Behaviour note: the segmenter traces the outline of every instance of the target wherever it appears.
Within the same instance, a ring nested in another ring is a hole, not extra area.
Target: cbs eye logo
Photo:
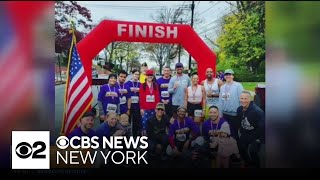
[[[12,131],[12,135],[11,156],[11,165],[12,169],[50,169],[50,131]]]
[[[39,154],[43,152],[44,152],[46,148],[46,144],[44,142],[40,141],[35,141],[32,146],[28,143],[26,142],[22,142],[17,145],[15,150],[16,154],[19,158],[26,159],[30,157],[32,155],[31,159],[45,159],[46,157],[46,155],[44,154]]]

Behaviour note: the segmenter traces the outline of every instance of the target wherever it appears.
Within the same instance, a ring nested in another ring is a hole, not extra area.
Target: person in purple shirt
[[[109,80],[108,84],[101,86],[100,91],[98,95],[98,103],[100,111],[100,119],[101,123],[103,123],[105,119],[105,115],[109,112],[111,111],[119,113],[119,107],[120,101],[119,97],[120,95],[118,86],[116,86],[117,75],[115,74],[110,74],[109,76]]]
[[[110,136],[121,135],[125,132],[117,127],[117,124],[119,119],[118,115],[114,112],[108,112],[106,116],[105,121],[97,128],[96,133],[96,134],[99,138],[99,142],[102,143],[103,136],[104,137],[109,138]]]
[[[160,98],[161,102],[165,104],[166,115],[170,118],[171,118],[173,114],[172,109],[172,94],[169,93],[168,88],[169,82],[171,78],[171,72],[170,67],[166,66],[163,70],[163,77],[159,78],[157,81],[158,87],[159,85],[160,93]]]
[[[209,142],[211,141],[209,140],[213,140],[213,137],[217,137],[218,133],[221,128],[225,126],[226,129],[230,129],[228,122],[222,118],[219,118],[219,110],[217,106],[211,106],[209,109],[209,119],[205,121],[202,125],[202,134],[206,141]]]
[[[72,139],[71,138],[76,136],[78,137],[87,136],[91,138],[92,137],[96,135],[95,131],[92,128],[94,124],[94,119],[95,115],[91,112],[85,112],[80,120],[80,126],[76,128],[67,135],[68,139]],[[80,141],[76,139],[75,141],[74,139],[74,145],[79,145],[80,143]]]
[[[179,156],[182,152],[186,152],[190,147],[190,142],[197,138],[199,136],[200,132],[199,128],[197,126],[192,119],[191,119],[187,117],[186,116],[187,109],[185,107],[181,106],[177,108],[177,119],[174,120],[173,124],[170,125],[169,132],[169,143],[172,149],[172,152],[174,156]]]
[[[129,117],[130,115],[131,100],[130,93],[130,88],[126,85],[125,84],[126,79],[127,75],[128,75],[126,71],[122,70],[121,70],[118,75],[118,81],[117,85],[119,90],[120,96],[119,95],[120,103],[120,114],[124,114],[125,112]]]
[[[224,77],[224,72],[222,71],[220,71],[219,75],[219,79],[224,82],[226,81]]]
[[[134,69],[132,72],[132,79],[126,82],[125,85],[130,88],[131,106],[130,113],[130,117],[132,125],[132,132],[133,136],[137,136],[141,129],[141,116],[140,112],[139,95],[140,85],[139,78],[140,74],[139,70]]]

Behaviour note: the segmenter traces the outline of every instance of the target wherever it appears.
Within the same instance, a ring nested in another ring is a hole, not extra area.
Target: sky
[[[169,8],[176,8],[180,6],[185,2],[181,1],[100,1],[77,1],[77,3],[86,8],[90,10],[92,18],[94,24],[98,24],[101,20],[105,19],[122,20],[126,21],[147,22],[155,22],[152,18],[152,14],[156,14],[160,9],[164,7]],[[199,24],[194,24],[195,30],[202,39],[208,46],[212,48],[212,45],[206,40],[204,36],[206,35],[212,39],[216,38],[219,25],[218,23],[222,16],[231,12],[232,6],[223,1],[195,1],[195,16],[201,19],[203,22]],[[188,53],[181,57],[181,62],[188,65]],[[185,11],[191,16],[191,1],[186,1],[185,4],[190,6]],[[147,61],[151,66],[155,66],[157,64],[155,62],[151,62],[147,59],[143,59],[140,61]],[[99,53],[102,55],[102,52]]]

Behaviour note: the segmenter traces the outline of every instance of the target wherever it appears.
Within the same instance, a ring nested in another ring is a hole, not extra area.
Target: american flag
[[[0,110],[0,116],[1,124],[9,121],[4,119],[9,117],[6,116],[14,113],[17,117],[17,114],[25,112],[26,109],[30,109],[29,105],[25,102],[30,100],[33,88],[32,73],[29,62],[27,60],[27,55],[25,49],[21,45],[23,44],[22,39],[16,31],[17,28],[14,25],[14,23],[10,17],[9,12],[6,7],[2,6],[3,4],[0,7],[0,71],[1,77],[0,94],[0,98],[3,103],[2,104]]]
[[[71,52],[70,65],[68,68],[68,72],[69,72],[67,80],[66,89],[65,99],[64,118],[62,128],[62,133],[67,136],[74,128],[77,124],[82,115],[91,108],[91,106],[93,99],[92,90],[83,66],[75,44],[75,37],[73,34],[73,39],[71,47]]]

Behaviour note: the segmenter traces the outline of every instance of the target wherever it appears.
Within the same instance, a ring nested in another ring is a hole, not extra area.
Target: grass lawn
[[[245,90],[251,91],[255,92],[255,87],[259,84],[265,84],[265,82],[241,82],[241,83],[243,86]]]

